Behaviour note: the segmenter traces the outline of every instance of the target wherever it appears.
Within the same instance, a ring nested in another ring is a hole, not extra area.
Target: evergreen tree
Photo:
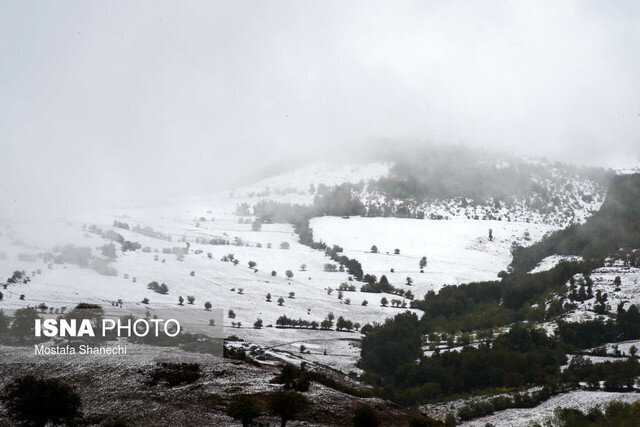
[[[256,400],[250,396],[235,396],[232,400],[227,410],[227,414],[231,417],[242,422],[243,427],[247,427],[252,424],[254,419],[260,416],[260,411]]]
[[[419,264],[419,265],[421,269],[425,268],[427,264],[427,260],[426,256],[423,256],[420,261]]]
[[[287,422],[294,419],[309,406],[309,401],[305,396],[297,392],[280,390],[273,393],[269,396],[269,406],[273,414],[281,417],[281,427],[286,427]]]

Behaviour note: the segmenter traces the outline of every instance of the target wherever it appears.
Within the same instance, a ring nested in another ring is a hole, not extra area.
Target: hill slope
[[[513,268],[518,271],[529,271],[545,257],[553,255],[577,255],[587,258],[605,258],[620,249],[636,249],[640,247],[640,174],[615,176],[606,198],[600,210],[591,217],[583,224],[575,224],[563,230],[558,231],[548,236],[537,243],[527,248],[520,248],[514,251]]]

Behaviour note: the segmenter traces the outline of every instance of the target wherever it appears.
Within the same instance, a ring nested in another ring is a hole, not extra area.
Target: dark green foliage
[[[622,305],[618,307],[616,319],[604,321],[600,320],[592,320],[580,322],[570,322],[558,321],[558,334],[564,342],[575,349],[582,349],[594,347],[609,342],[616,342],[640,338],[640,311],[636,305],[631,305],[626,311]]]
[[[559,368],[565,359],[564,353],[555,341],[538,331],[530,331],[515,326],[510,332],[499,337],[492,346],[482,345],[478,348],[466,347],[458,352],[445,352],[429,358],[422,358],[418,365],[398,370],[395,378],[396,383],[404,388],[417,387],[427,382],[433,382],[439,384],[443,394],[449,394],[495,387],[519,387],[528,383],[543,383],[560,373]]]
[[[272,413],[281,417],[281,426],[285,427],[287,422],[290,420],[296,419],[299,414],[307,409],[310,404],[308,399],[303,395],[299,393],[290,391],[280,390],[269,395],[269,407]]]
[[[165,295],[169,292],[169,290],[168,286],[164,283],[160,284],[159,285],[157,281],[153,281],[148,284],[148,289],[149,289],[157,293]]]
[[[408,427],[436,427],[445,426],[445,423],[438,421],[426,416],[421,415],[419,416],[412,416],[408,421]]]
[[[550,338],[542,331],[526,329],[516,323],[508,333],[497,337],[491,345],[481,344],[476,348],[468,346],[457,352],[437,353],[430,357],[422,356],[420,349],[421,340],[415,315],[404,313],[372,329],[363,339],[360,364],[366,372],[364,378],[375,384],[386,384],[380,395],[406,405],[416,404],[439,396],[497,387],[519,387],[525,384],[544,384],[552,380],[560,374],[560,367],[566,360],[564,349],[556,339]]]
[[[255,399],[250,396],[235,396],[232,400],[227,410],[227,414],[231,417],[242,422],[243,427],[247,427],[251,425],[254,419],[260,416],[260,410]]]
[[[531,270],[542,259],[553,254],[570,255],[580,255],[586,258],[604,258],[621,248],[640,248],[640,174],[633,175],[620,175],[615,177],[600,210],[592,216],[583,224],[577,224],[556,232],[527,248],[520,247],[514,248],[512,266],[516,271],[525,272]]]
[[[550,270],[532,274],[509,274],[500,281],[478,282],[454,286],[444,286],[437,294],[432,291],[427,292],[423,301],[413,300],[410,307],[421,309],[425,312],[420,322],[422,331],[429,332],[434,330],[463,331],[496,327],[527,319],[531,304],[535,303],[548,292],[563,290],[567,281],[577,273],[588,275],[597,264],[561,261],[557,266]]]
[[[6,387],[1,397],[7,411],[13,419],[23,425],[32,426],[44,426],[48,424],[73,424],[80,417],[81,399],[71,386],[63,383],[56,379],[42,379],[29,375],[16,379]]]
[[[372,330],[363,338],[361,352],[361,364],[363,368],[381,375],[390,375],[401,365],[414,361],[421,353],[420,342],[420,334],[418,330],[418,320],[415,314],[406,312],[396,315],[393,320],[389,319],[382,325]]]
[[[17,270],[13,272],[12,276],[7,279],[7,284],[12,284],[27,283],[29,278],[27,277],[25,272],[23,271],[17,271]]]
[[[555,393],[548,387],[544,387],[538,391],[517,393],[511,396],[498,396],[484,400],[471,402],[461,407],[458,412],[458,416],[462,421],[466,421],[492,414],[498,411],[502,411],[509,408],[531,408],[550,398]]]
[[[35,334],[35,320],[39,318],[39,316],[34,308],[22,308],[15,311],[10,330],[12,335],[21,339],[26,339],[33,338]]]
[[[384,293],[388,293],[399,294],[400,289],[396,288],[390,284],[386,276],[382,275],[379,282],[376,282],[376,276],[368,274],[364,276],[364,281],[368,283],[362,285],[360,290],[361,292]]]
[[[115,220],[114,219],[113,226],[115,227],[127,230],[131,229],[130,228],[129,224]]]
[[[336,330],[338,331],[345,330],[350,331],[354,329],[354,325],[352,321],[344,319],[341,315],[339,317],[336,322]]]
[[[319,326],[322,329],[330,329],[332,325],[325,327],[324,323],[318,324],[318,321],[309,321],[301,318],[297,319],[289,318],[285,315],[281,315],[276,321],[276,327],[281,328],[287,327],[296,328],[305,328],[318,329]],[[279,300],[285,301],[281,297]]]
[[[354,427],[377,427],[381,425],[378,414],[371,406],[364,405],[357,408],[352,421]]]
[[[11,323],[11,317],[5,314],[3,310],[0,310],[0,337],[1,337],[7,334],[9,327]]]
[[[299,368],[291,364],[286,364],[282,366],[280,374],[271,380],[272,383],[278,384],[282,384],[286,390],[293,390],[301,392],[307,392],[310,387],[310,381],[307,376],[306,372],[303,368]]]
[[[135,251],[141,248],[142,247],[140,243],[137,242],[125,241],[122,244],[121,248],[123,252],[130,251]]]
[[[100,305],[81,302],[72,309],[64,314],[63,317],[68,320],[75,319],[78,325],[84,320],[89,320],[95,331],[101,331],[102,320],[104,317],[104,310]],[[115,335],[115,331],[111,331],[104,336],[100,333],[96,333],[96,337],[79,337],[77,338],[69,336],[66,339],[70,341],[74,340],[89,341],[113,338]]]
[[[604,381],[604,389],[612,391],[627,391],[632,390],[637,376],[640,375],[640,363],[635,359],[628,359],[613,361],[608,361],[601,363],[594,363],[590,360],[576,355],[572,360],[568,367],[563,373],[562,379],[568,383],[576,383],[579,381],[585,381],[594,388],[599,388],[600,381]]]
[[[319,371],[313,371],[297,367],[291,364],[282,365],[281,373],[271,380],[272,383],[283,384],[285,389],[291,389],[301,391],[307,391],[311,382],[318,383],[338,391],[342,393],[357,397],[371,397],[372,395],[370,391],[366,389],[358,389],[350,386],[338,380]],[[305,390],[300,390],[300,386]]]
[[[555,414],[560,426],[565,427],[605,427],[634,427],[640,425],[640,402],[628,403],[613,401],[607,405],[604,412],[597,408],[592,408],[589,412],[584,413],[578,409],[566,408],[558,408]]]
[[[622,305],[618,309],[615,321],[558,322],[558,336],[549,337],[541,330],[528,329],[517,323],[511,326],[510,331],[498,336],[490,343],[479,344],[477,348],[468,346],[457,352],[436,352],[429,358],[417,352],[411,353],[406,349],[420,349],[421,342],[416,323],[405,314],[378,326],[372,327],[363,340],[360,366],[365,370],[364,379],[380,388],[378,394],[405,405],[411,405],[439,397],[487,389],[507,387],[521,387],[527,384],[550,385],[559,383],[576,384],[579,380],[598,385],[603,380],[607,390],[626,390],[633,386],[635,379],[640,373],[640,364],[634,359],[594,364],[579,357],[574,358],[569,368],[561,373],[560,368],[566,361],[567,350],[576,351],[609,342],[615,342],[640,338],[640,310],[633,304],[626,311]],[[485,406],[480,405],[468,408],[460,416],[465,420],[489,413],[504,402],[497,401]],[[505,404],[510,407],[521,407],[533,404],[549,397],[541,396],[520,396],[520,400]]]

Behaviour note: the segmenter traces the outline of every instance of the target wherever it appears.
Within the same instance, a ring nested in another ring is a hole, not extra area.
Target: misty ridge
[[[285,206],[278,209],[278,203],[268,200],[257,203],[252,212],[267,221],[298,222],[304,218],[325,215],[343,216],[353,215],[393,217],[444,219],[442,212],[429,216],[429,209],[442,204],[452,214],[468,207],[483,206],[486,212],[479,217],[475,213],[472,219],[515,219],[515,211],[520,208],[545,216],[547,221],[574,222],[572,208],[601,201],[615,174],[612,170],[597,167],[579,166],[539,159],[525,159],[496,150],[476,149],[461,145],[413,144],[396,144],[387,141],[353,151],[347,157],[352,164],[371,162],[385,162],[390,165],[389,174],[372,180],[340,184],[331,188],[323,184],[308,189],[314,196],[313,206]],[[268,198],[272,190],[266,187],[243,196]],[[295,189],[279,188],[273,194],[297,193]],[[246,201],[240,211],[250,214],[249,205]],[[339,160],[327,160],[331,164],[341,164]],[[269,176],[268,168],[261,178]],[[589,188],[583,188],[585,182],[589,183]]]

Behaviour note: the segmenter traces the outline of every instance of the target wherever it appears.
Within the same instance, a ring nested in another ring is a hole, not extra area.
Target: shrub
[[[20,338],[33,338],[35,330],[35,320],[39,318],[37,311],[33,308],[23,308],[15,311],[14,315],[14,319],[11,325],[11,334]]]
[[[309,390],[310,386],[309,373],[302,368],[299,368],[291,364],[286,364],[281,367],[281,373],[271,380],[271,383],[282,384],[286,390],[292,390],[300,392],[305,392]],[[306,349],[305,345],[300,345],[300,352],[303,353]]]
[[[287,421],[294,419],[309,406],[309,401],[306,397],[299,393],[290,391],[276,391],[269,396],[269,406],[272,413],[281,417],[282,422],[281,426],[286,426]]]
[[[376,427],[380,425],[380,423],[377,412],[374,409],[367,405],[364,405],[357,408],[352,420],[354,427]]]
[[[256,401],[252,396],[235,396],[232,400],[227,410],[227,414],[231,417],[241,422],[244,427],[250,426],[255,418],[256,418],[260,415],[260,411]]]
[[[326,263],[325,265],[324,263],[324,271],[327,272],[336,272],[338,268],[335,264],[330,263]]]
[[[123,252],[130,251],[135,251],[141,248],[142,247],[140,243],[136,242],[126,241],[124,241],[121,248]]]
[[[149,381],[151,385],[155,385],[161,382],[169,387],[173,387],[184,384],[190,384],[198,380],[201,376],[200,365],[196,363],[159,363],[151,373]]]
[[[1,397],[7,411],[19,423],[26,425],[43,426],[49,424],[65,424],[72,425],[80,415],[81,401],[80,397],[71,386],[63,383],[56,379],[39,379],[32,375],[28,375],[16,379],[6,387]]]
[[[408,423],[408,427],[437,427],[445,425],[450,425],[448,424],[443,424],[442,422],[434,420],[435,419],[422,415],[416,415],[409,418]]]
[[[423,256],[420,261],[419,264],[420,268],[423,269],[427,264],[427,260],[426,256]]]
[[[102,246],[100,248],[103,255],[104,256],[110,259],[115,259],[116,257],[116,253],[115,246],[113,243],[109,243]]]
[[[169,288],[168,287],[165,283],[159,284],[155,281],[148,283],[148,289],[152,290],[157,293],[165,295],[169,292]]]

